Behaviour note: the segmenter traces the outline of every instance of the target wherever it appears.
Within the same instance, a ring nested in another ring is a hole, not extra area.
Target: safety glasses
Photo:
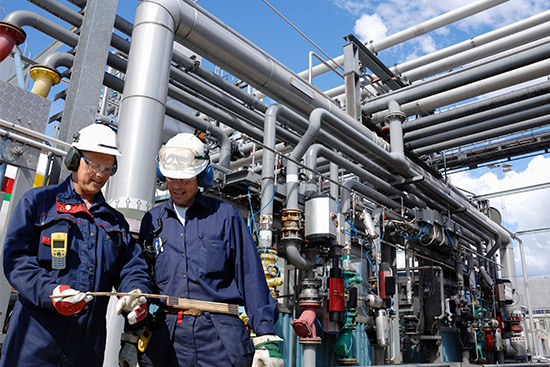
[[[96,173],[102,173],[110,175],[112,174],[116,167],[117,166],[111,165],[105,165],[94,162],[90,160],[83,155],[82,154],[82,159],[83,159],[90,169]]]

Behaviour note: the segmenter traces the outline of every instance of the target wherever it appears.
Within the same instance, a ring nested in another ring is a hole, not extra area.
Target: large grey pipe
[[[369,101],[362,108],[363,113],[367,115],[372,115],[387,108],[389,101],[394,100],[403,105],[403,104],[458,87],[462,85],[471,83],[522,67],[544,60],[550,57],[550,44],[546,43],[505,57],[502,57],[495,61],[491,61],[481,65],[475,65],[434,78],[426,82],[400,89],[396,91]]]
[[[168,8],[158,3],[148,2],[141,2],[137,8],[124,90],[119,118],[119,130],[120,148],[123,155],[119,163],[120,174],[113,177],[108,195],[111,205],[120,210],[130,217],[140,219],[143,214],[154,206],[155,181],[139,179],[145,177],[156,177],[156,165],[155,158],[161,143],[169,74],[173,35],[179,19],[175,19],[172,14],[178,14],[177,2],[171,1]]]
[[[298,193],[299,189],[298,170],[298,165],[292,161],[301,160],[307,149],[314,141],[321,127],[321,120],[324,114],[324,110],[318,109],[311,113],[309,126],[301,141],[296,146],[289,156],[292,160],[287,160],[286,189],[287,200],[286,203],[286,209],[294,210],[299,209],[298,204]],[[305,258],[300,253],[299,244],[297,240],[287,240],[285,244],[286,251],[289,262],[299,269],[308,271],[314,268],[315,262]]]

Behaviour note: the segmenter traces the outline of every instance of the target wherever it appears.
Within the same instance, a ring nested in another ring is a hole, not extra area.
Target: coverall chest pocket
[[[227,265],[226,257],[227,241],[217,239],[208,239],[202,239],[201,250],[202,269],[205,277],[217,277],[221,274],[225,273]]]
[[[66,234],[67,238],[66,252],[65,253],[66,263],[68,263],[72,257],[71,254],[75,252],[75,250],[72,245],[72,239],[74,235],[72,230],[73,222],[64,218],[51,218],[50,220],[41,222],[37,226],[39,233],[39,242],[37,258],[39,265],[47,269],[52,269],[52,234],[63,233],[61,234]]]

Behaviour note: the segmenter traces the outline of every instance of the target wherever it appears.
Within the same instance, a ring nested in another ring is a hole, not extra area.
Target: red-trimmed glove
[[[141,289],[135,289],[128,293],[136,293],[136,295],[127,295],[120,298],[117,302],[116,306],[116,310],[117,314],[121,314],[123,310],[129,311],[127,318],[130,325],[132,325],[144,319],[148,312],[148,308],[145,297],[141,295]]]
[[[75,314],[81,311],[87,302],[91,301],[93,298],[93,296],[74,290],[70,286],[66,285],[58,285],[52,293],[52,296],[64,296],[61,298],[52,298],[53,305],[57,311],[61,314],[66,316]]]

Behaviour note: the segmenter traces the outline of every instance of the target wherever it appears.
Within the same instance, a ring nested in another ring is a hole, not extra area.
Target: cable
[[[261,250],[261,252],[269,252],[276,262],[277,272],[276,276],[270,281],[268,280],[268,284],[273,282],[279,277],[280,273],[280,269],[278,257],[270,250],[266,247],[262,247],[260,240],[259,232],[256,225],[256,222],[253,220],[255,216],[267,207],[273,200],[276,193],[276,189],[274,185],[274,191],[272,196],[268,203],[262,208],[251,216],[248,224],[251,235],[252,233],[252,229],[251,222],[253,223],[254,231],[255,231],[260,249],[258,249],[258,254]],[[252,204],[251,199],[250,187],[248,187],[248,199],[251,211],[253,214],[253,208]],[[264,258],[263,265],[264,269],[268,269],[268,265]]]
[[[253,207],[251,202],[251,198],[250,187],[248,187],[248,199],[250,207],[252,213],[254,213],[249,220],[249,221],[248,225],[250,229],[250,233],[252,234],[252,231],[251,222],[255,216],[267,207],[271,203],[275,196],[276,192],[276,188],[274,185],[274,189],[273,194],[270,200],[269,201],[265,206],[255,213],[253,211]],[[256,225],[254,221],[254,226],[257,233]],[[259,236],[258,238],[258,243],[259,241]]]
[[[346,228],[345,233],[349,235],[350,237],[354,237],[358,235],[358,231],[357,229],[352,222],[347,219],[344,221],[349,224],[350,224],[350,228],[354,231],[352,232],[351,232],[347,229]]]
[[[384,237],[385,233],[386,232],[382,232],[382,235],[378,243],[369,250],[366,252],[365,256],[366,258],[369,262],[371,266],[374,270],[376,274],[378,281],[378,285],[380,282],[380,277],[378,272],[375,266],[373,265],[368,256],[369,252],[376,248],[379,244],[380,245]]]

